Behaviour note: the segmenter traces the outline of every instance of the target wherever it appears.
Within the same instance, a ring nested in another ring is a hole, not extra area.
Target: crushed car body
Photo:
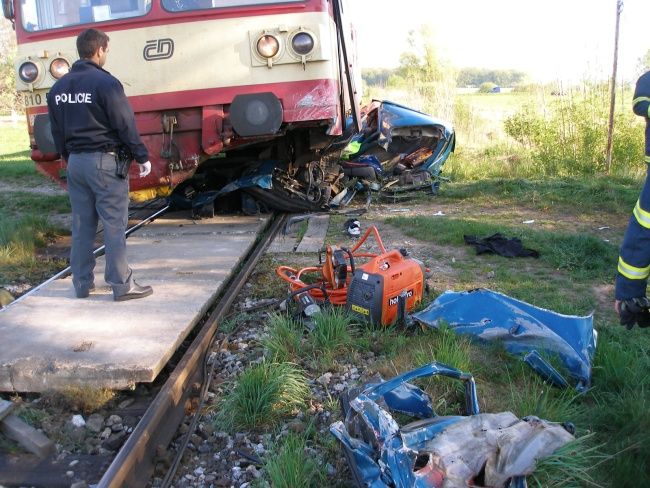
[[[347,205],[359,192],[375,192],[383,199],[400,200],[415,190],[436,193],[440,183],[442,167],[455,148],[455,134],[452,125],[428,115],[388,101],[374,101],[362,111],[362,130],[354,134],[350,120],[344,134],[312,152],[312,159],[292,160],[289,151],[282,157],[267,157],[274,151],[261,151],[249,160],[236,153],[211,163],[204,163],[195,176],[178,187],[171,200],[182,208],[202,208],[238,190],[250,195],[267,208],[293,212],[321,210]],[[227,167],[231,162],[245,168],[236,178],[228,178],[219,173],[220,168]]]
[[[344,174],[349,178],[360,177],[367,185],[375,180],[380,182],[379,188],[380,194],[383,198],[396,200],[414,190],[428,189],[432,193],[436,193],[440,182],[440,176],[443,165],[455,148],[455,134],[451,124],[398,104],[386,101],[374,101],[367,109],[361,132],[353,137],[344,152],[342,166]],[[374,170],[374,176],[370,173],[368,169]]]
[[[436,362],[434,362],[385,381],[381,380],[364,386],[358,391],[350,390],[344,393],[342,400],[344,420],[333,423],[329,430],[341,443],[357,486],[376,488],[457,488],[471,486],[480,486],[496,488],[523,488],[527,486],[525,477],[535,471],[535,461],[551,454],[564,445],[574,440],[570,427],[531,417],[520,419],[511,413],[480,414],[475,384],[472,375]],[[409,381],[440,375],[463,381],[465,385],[465,416],[436,416],[429,395]],[[393,415],[398,413],[413,418],[413,422],[400,426]]]
[[[413,315],[417,321],[427,326],[435,328],[445,325],[458,334],[466,335],[484,342],[500,342],[511,353],[519,357],[546,380],[559,387],[566,387],[573,383],[578,391],[585,391],[591,384],[591,365],[596,349],[597,334],[593,327],[593,315],[583,317],[564,315],[526,303],[487,289],[478,289],[464,292],[446,291],[425,309]],[[548,359],[555,358],[554,365]]]

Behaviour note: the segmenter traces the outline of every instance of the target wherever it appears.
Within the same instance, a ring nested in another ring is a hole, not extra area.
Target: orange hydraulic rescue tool
[[[321,303],[327,301],[335,305],[345,305],[352,313],[376,324],[389,325],[402,318],[421,301],[424,287],[425,269],[421,262],[408,256],[405,250],[386,251],[376,227],[371,226],[354,247],[350,250],[336,246],[327,246],[324,263],[299,270],[286,266],[279,266],[275,273],[290,284],[290,290],[299,294],[299,290],[304,289],[316,301]],[[379,253],[362,252],[358,250],[372,232],[379,248]],[[355,268],[355,259],[368,258],[367,262]]]

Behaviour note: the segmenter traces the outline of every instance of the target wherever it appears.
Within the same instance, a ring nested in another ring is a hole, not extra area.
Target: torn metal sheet
[[[486,413],[463,418],[446,429],[438,435],[417,446],[421,458],[420,463],[427,463],[424,469],[432,471],[438,470],[444,473],[444,487],[466,487],[479,473],[483,472],[483,481],[480,486],[495,487],[505,487],[514,478],[530,475],[534,471],[536,460],[550,455],[564,445],[574,440],[574,436],[561,425],[545,421],[535,417],[527,417],[521,420],[508,411],[500,413]],[[522,486],[522,479],[516,481]]]
[[[443,165],[455,148],[455,134],[451,124],[409,108],[387,101],[374,101],[366,110],[362,131],[354,136],[343,152],[342,171],[349,177],[360,176],[362,166],[374,170],[375,178],[381,181],[380,196],[384,199],[396,201],[406,198],[414,191],[425,190],[433,194],[437,193],[440,182],[440,175]],[[366,182],[375,179],[366,177]]]
[[[373,101],[364,111],[362,130],[355,133],[350,120],[343,134],[335,137],[318,136],[312,131],[301,131],[301,137],[290,138],[282,145],[274,137],[265,142],[257,139],[254,145],[220,153],[220,157],[206,161],[191,178],[175,189],[172,201],[181,208],[199,209],[208,213],[217,199],[234,191],[242,190],[269,208],[292,212],[304,212],[346,206],[358,193],[366,193],[366,198],[376,191],[380,198],[394,201],[408,197],[415,191],[425,191],[434,195],[439,188],[441,167],[455,148],[455,135],[451,125],[423,113],[389,102]],[[309,115],[309,110],[321,110],[319,94],[316,90],[295,101],[301,116]]]
[[[263,162],[260,166],[250,173],[244,175],[236,180],[231,182],[222,188],[218,193],[220,195],[226,194],[243,188],[247,188],[253,186],[257,186],[261,188],[268,189],[272,188],[272,176],[273,170],[277,164],[277,162],[272,160]]]
[[[595,354],[597,334],[593,327],[593,314],[584,317],[564,315],[526,303],[487,289],[479,289],[463,292],[447,291],[441,295],[427,308],[413,315],[416,320],[425,325],[436,328],[444,324],[449,326],[453,332],[488,342],[498,341],[504,345],[507,351],[518,356],[546,380],[560,387],[566,387],[572,382],[580,392],[587,389],[591,381],[591,363]],[[553,359],[554,364],[562,368],[561,373],[548,360]]]
[[[404,155],[401,161],[407,168],[414,168],[419,166],[435,176],[439,175],[443,164],[455,148],[455,136],[454,131],[450,124],[434,117],[385,100],[378,109],[378,123],[380,134],[377,143],[387,151]]]
[[[390,379],[366,385],[358,392],[346,391],[342,399],[345,420],[331,424],[330,431],[341,443],[358,487],[391,488],[463,488],[470,486],[483,486],[497,488],[526,488],[525,476],[533,472],[536,460],[547,456],[574,439],[573,435],[561,425],[530,417],[521,420],[509,412],[494,414],[480,414],[474,381],[472,375],[435,362]],[[437,416],[431,407],[431,401],[427,394],[409,381],[438,375],[465,381],[466,416]],[[419,419],[400,427],[392,412]]]

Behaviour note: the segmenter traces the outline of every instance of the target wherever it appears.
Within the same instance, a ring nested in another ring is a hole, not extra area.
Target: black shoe
[[[620,324],[624,326],[629,330],[633,329],[634,324],[638,323],[640,327],[648,327],[650,324],[650,300],[646,297],[639,297],[621,301],[620,307]]]
[[[114,294],[114,301],[124,301],[134,299],[143,298],[152,295],[153,291],[152,286],[140,286],[134,281],[130,289],[125,293],[118,295]]]
[[[79,298],[87,298],[91,292],[95,290],[95,284],[93,283],[88,289],[82,290],[75,290],[76,297]]]

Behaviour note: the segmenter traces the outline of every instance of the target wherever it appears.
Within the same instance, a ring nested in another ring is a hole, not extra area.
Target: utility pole
[[[618,58],[618,49],[619,35],[620,17],[623,7],[623,0],[617,0],[616,9],[616,26],[615,31],[614,54],[612,75],[611,82],[610,109],[609,115],[608,132],[606,155],[606,173],[610,174],[612,158],[613,135],[616,91],[617,64]]]

